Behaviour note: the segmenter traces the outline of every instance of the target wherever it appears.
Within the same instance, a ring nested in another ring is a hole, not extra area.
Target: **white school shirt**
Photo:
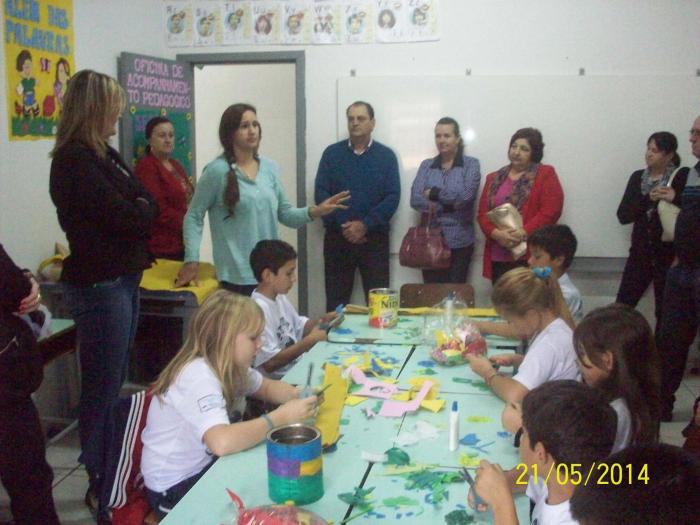
[[[570,327],[561,319],[557,318],[541,331],[531,343],[517,373],[512,377],[530,391],[548,381],[564,379],[579,379],[579,371],[576,361],[576,355],[573,344],[573,333]]]
[[[629,446],[632,436],[632,421],[630,412],[627,404],[623,398],[617,398],[610,403],[610,405],[615,411],[617,415],[617,427],[615,441],[613,446],[612,453],[615,453]]]
[[[255,290],[250,297],[261,307],[265,317],[265,326],[262,336],[262,346],[256,355],[254,367],[264,375],[273,379],[281,379],[297,362],[298,358],[270,373],[266,372],[261,365],[269,360],[284,349],[296,343],[303,338],[304,327],[309,318],[299,315],[285,294],[279,294],[274,301]]]
[[[176,484],[197,474],[213,460],[213,456],[202,440],[204,433],[215,425],[230,423],[229,416],[220,383],[204,358],[197,358],[185,366],[163,396],[155,396],[150,404],[146,424],[142,433],[143,450],[141,462],[141,469],[146,487],[157,492],[165,491]],[[255,392],[261,387],[263,378],[256,370],[248,369],[247,384],[241,391],[241,397]]]
[[[573,519],[570,510],[569,499],[563,502],[555,505],[547,504],[548,490],[543,478],[538,478],[540,482],[535,482],[535,477],[530,477],[526,491],[526,495],[532,500],[535,505],[532,514],[531,525],[577,525],[579,522]]]
[[[564,299],[568,307],[575,322],[577,323],[581,321],[583,317],[582,299],[579,291],[566,272],[559,277],[558,282]]]

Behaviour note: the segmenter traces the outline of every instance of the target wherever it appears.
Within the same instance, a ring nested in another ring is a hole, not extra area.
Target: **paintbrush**
[[[484,501],[477,493],[475,486],[475,482],[468,470],[463,466],[460,472],[465,481],[469,484],[472,490],[473,500],[474,506],[476,509],[480,505],[487,505]]]

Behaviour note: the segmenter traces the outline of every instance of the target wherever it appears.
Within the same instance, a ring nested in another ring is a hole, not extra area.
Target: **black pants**
[[[674,257],[672,246],[667,249],[662,249],[645,253],[630,253],[626,263],[617,296],[615,301],[635,308],[649,285],[653,283],[655,305],[656,331],[658,331],[662,315],[663,296],[666,280],[666,276]]]
[[[498,261],[494,261],[491,263],[492,267],[492,284],[495,285],[499,278],[504,274],[513,269],[521,267],[527,267],[527,262],[525,261],[502,262]]]
[[[444,270],[422,270],[424,283],[455,283],[462,284],[466,283],[468,273],[474,249],[473,245],[461,248],[456,248],[451,250],[451,263],[449,268]]]
[[[219,285],[222,289],[250,297],[257,286],[258,285],[241,285],[232,283],[225,281],[220,281]]]
[[[675,392],[680,386],[684,373],[687,360],[689,347],[692,343],[696,335],[700,318],[700,269],[677,265],[669,269],[664,293],[663,308],[663,314],[657,335],[657,343],[662,363],[662,383],[661,402],[662,417],[668,418],[671,414],[675,398]]]
[[[36,409],[30,397],[13,399],[10,404],[5,400],[0,401],[0,479],[10,497],[12,514],[16,525],[58,525],[59,521],[55,511],[52,490],[53,473],[45,458],[45,448],[43,432]]]
[[[147,486],[145,489],[146,495],[152,510],[154,511],[159,521],[163,519],[199,480],[208,470],[214,463],[217,458],[213,457],[211,462],[198,473],[182,481],[162,492],[151,491]]]
[[[326,294],[326,311],[332,311],[340,304],[348,304],[351,298],[355,275],[355,270],[359,268],[366,302],[369,290],[375,288],[385,288],[389,286],[389,232],[372,232],[367,234],[367,242],[362,244],[353,244],[346,240],[340,232],[327,230],[324,239],[325,280]]]

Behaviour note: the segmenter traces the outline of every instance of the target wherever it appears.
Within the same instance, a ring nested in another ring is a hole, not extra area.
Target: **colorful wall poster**
[[[121,121],[120,146],[123,157],[134,165],[145,153],[145,128],[148,120],[156,116],[164,116],[172,121],[175,129],[175,147],[172,156],[181,163],[190,178],[194,178],[194,113],[193,73],[189,64],[166,59],[122,52],[119,62],[119,82],[127,92],[128,104]]]
[[[402,42],[403,30],[406,18],[405,17],[406,6],[404,0],[377,0],[375,10],[375,37],[378,42]]]
[[[282,11],[281,6],[278,2],[268,1],[261,1],[252,3],[252,19],[253,39],[255,43],[262,44],[277,44],[282,42],[280,36],[282,20]]]
[[[313,44],[338,44],[342,42],[341,25],[341,6],[334,2],[318,2],[312,6],[312,13],[313,19],[311,39]]]
[[[193,7],[194,21],[193,19],[194,29],[194,46],[204,46],[221,45],[222,39],[221,6],[218,2],[197,2]]]
[[[438,13],[438,0],[404,0],[405,6],[405,20],[402,31],[403,35],[402,40],[414,42],[439,40]]]
[[[311,27],[312,23],[311,9],[308,3],[304,1],[288,2],[283,5],[282,14],[282,43],[287,44],[308,44],[311,40]]]
[[[169,2],[164,4],[164,24],[167,44],[172,47],[185,46],[191,46],[193,42],[193,21],[192,8],[189,3],[175,2]]]
[[[222,3],[223,44],[244,44],[252,42],[251,11],[250,2],[246,1],[231,1]]]
[[[355,1],[345,5],[343,9],[343,29],[344,41],[348,43],[370,43],[374,41],[374,14],[373,3],[367,1],[363,2]]]
[[[34,0],[30,2],[4,1],[4,31],[7,97],[8,130],[9,140],[36,140],[55,136],[57,124],[61,111],[68,80],[75,71],[73,13],[72,0]]]

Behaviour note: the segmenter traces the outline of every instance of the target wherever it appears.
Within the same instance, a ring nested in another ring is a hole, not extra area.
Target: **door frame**
[[[295,68],[296,138],[297,206],[302,207],[306,206],[306,113],[305,90],[305,51],[259,52],[221,53],[183,54],[176,55],[176,60],[188,63],[192,69],[200,65],[284,64],[293,64]],[[308,313],[308,267],[307,244],[307,227],[297,228],[298,264],[298,306],[300,312]],[[196,106],[193,114],[196,120]]]

